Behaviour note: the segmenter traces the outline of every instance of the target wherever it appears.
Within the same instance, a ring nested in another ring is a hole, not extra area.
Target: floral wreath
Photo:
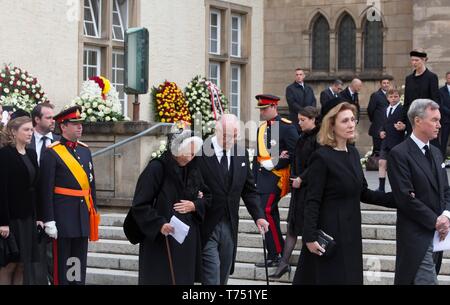
[[[191,115],[189,111],[187,103],[184,95],[180,88],[173,82],[166,81],[157,87],[153,87],[151,92],[155,117],[155,121],[166,123],[170,123],[182,121],[191,123]]]

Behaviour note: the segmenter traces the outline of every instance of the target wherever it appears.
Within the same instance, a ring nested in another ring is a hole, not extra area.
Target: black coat
[[[40,207],[44,222],[55,221],[58,232],[58,237],[71,238],[88,237],[90,232],[89,212],[84,197],[78,197],[54,194],[54,188],[59,187],[71,189],[80,190],[81,188],[78,182],[64,162],[53,149],[47,149],[41,159],[40,168],[40,180],[39,184],[40,202]],[[95,177],[91,153],[87,145],[80,142],[76,149],[67,148],[72,155],[80,164],[83,168],[89,180],[94,204],[96,207],[96,198]],[[66,143],[66,139],[62,138],[60,143]]]
[[[371,121],[371,125],[369,128],[368,134],[373,137],[377,138],[381,137],[379,135],[382,125],[385,120],[386,116],[386,109],[389,105],[386,95],[380,88],[379,90],[375,92],[371,95],[367,110],[368,112],[369,120]]]
[[[441,124],[449,124],[450,122],[450,94],[448,90],[447,85],[445,85],[439,89],[440,97],[440,103],[441,121],[440,119]]]
[[[337,94],[335,95],[332,93],[329,87],[328,87],[320,93],[320,102],[322,107],[330,100],[338,96],[337,95]]]
[[[380,130],[386,132],[386,137],[382,141],[382,147],[389,149],[391,149],[403,141],[405,137],[405,130],[400,130],[402,131],[397,130],[394,126],[397,122],[402,121],[403,115],[403,107],[400,103],[388,118],[387,115],[387,106],[384,110],[384,121]]]
[[[315,151],[311,158],[307,177],[308,181],[307,194],[305,208],[305,220],[303,238],[304,243],[317,241],[317,230],[320,229],[333,237],[337,244],[333,255],[329,257],[321,257],[310,252],[304,244],[294,282],[301,284],[363,284],[363,269],[360,201],[367,203],[392,206],[393,195],[369,190],[361,167],[359,153],[353,145],[347,145],[348,152],[335,150],[328,146],[322,147]]]
[[[308,167],[310,158],[314,151],[318,149],[320,146],[317,141],[317,134],[319,130],[319,126],[310,131],[302,133],[297,143],[295,150],[295,158],[292,175],[296,177],[300,177],[302,180],[300,189],[291,188],[291,197],[288,216],[288,227],[291,234],[296,236],[302,234],[304,222],[304,203],[306,198],[307,182],[307,175],[309,167]]]
[[[225,180],[220,164],[215,154],[211,156],[203,152],[197,163],[207,186],[211,192],[212,198],[211,202],[206,206],[206,216],[201,227],[203,247],[213,232],[216,226],[224,216],[228,218],[231,224],[234,247],[233,252],[233,261],[230,274],[234,272],[234,263],[236,255],[239,218],[239,207],[241,197],[254,221],[261,218],[265,218],[260,201],[259,195],[257,194],[253,175],[250,167],[248,155],[243,149],[235,146],[233,151],[242,152],[231,157],[230,169],[231,177],[231,185],[227,186]]]
[[[35,151],[26,148],[26,154],[35,168],[36,174],[31,184],[30,181],[30,176],[27,168],[20,154],[15,147],[8,145],[0,149],[0,226],[9,226],[10,220],[17,219],[24,219],[31,216],[36,218],[37,214],[37,195],[38,173],[37,157]]]
[[[359,121],[360,112],[359,95],[358,93],[354,92],[353,97],[352,99],[352,96],[350,92],[349,87],[347,87],[342,91],[340,93],[340,97],[344,99],[346,101],[356,106],[357,110],[357,120]]]
[[[419,76],[415,76],[415,71],[411,74],[406,77],[405,82],[404,107],[404,122],[409,122],[407,117],[407,113],[412,102],[416,99],[422,98],[426,99],[430,99],[438,103],[439,103],[439,91],[438,78],[436,74],[427,69],[424,73]]]
[[[176,284],[194,284],[194,280],[200,280],[201,270],[201,245],[199,225],[204,218],[206,202],[211,200],[210,194],[203,180],[195,160],[191,161],[188,165],[183,168],[179,167],[170,152],[166,152],[158,159],[152,160],[141,174],[138,180],[131,210],[136,223],[146,237],[140,244],[139,255],[139,284],[172,284],[165,238],[160,231],[163,225],[169,222],[173,214],[190,227],[188,235],[181,246],[173,237],[168,236],[174,268]],[[187,214],[180,214],[173,209],[173,205],[183,199],[192,201],[195,205],[195,211]],[[203,198],[198,198],[198,191],[203,192]]]
[[[308,85],[303,82],[304,88],[296,82],[294,82],[287,87],[285,94],[289,110],[289,119],[294,122],[294,126],[297,126],[298,120],[298,112],[303,108],[307,106],[316,106],[316,100],[313,89]]]
[[[433,239],[437,217],[441,215],[444,210],[450,210],[450,190],[445,167],[441,167],[442,157],[438,148],[430,144],[430,150],[438,178],[433,175],[427,159],[420,149],[412,139],[409,138],[392,149],[389,155],[387,173],[398,208],[396,230],[397,240],[395,284],[412,284],[416,274],[425,254]]]

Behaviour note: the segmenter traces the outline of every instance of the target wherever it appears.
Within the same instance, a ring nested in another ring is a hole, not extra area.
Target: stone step
[[[362,224],[362,234],[363,238],[370,239],[381,239],[396,240],[396,230],[394,225],[388,225],[366,224]],[[239,233],[244,233],[259,234],[256,226],[253,220],[245,219],[240,219],[239,222]],[[287,221],[280,221],[280,227],[283,234],[286,234],[287,230]]]
[[[361,212],[361,218],[362,224],[375,224],[392,225],[396,225],[396,211],[381,211],[369,210],[365,210]],[[252,219],[250,215],[245,207],[241,206],[239,209],[239,219]],[[289,208],[279,208],[280,218],[283,221],[287,219]]]
[[[138,255],[110,254],[112,253],[101,253],[89,252],[88,255],[88,259],[87,263],[88,267],[100,268],[105,269],[116,269],[132,271],[138,271],[139,265],[139,259]]]
[[[127,241],[123,240],[118,240],[100,239],[96,242],[89,242],[88,252],[101,253],[117,254],[134,255],[138,255],[139,251],[139,245],[133,245]]]
[[[92,268],[87,268],[86,280],[86,284],[91,285],[138,285],[138,272],[134,271],[120,270],[105,269],[97,268]]]

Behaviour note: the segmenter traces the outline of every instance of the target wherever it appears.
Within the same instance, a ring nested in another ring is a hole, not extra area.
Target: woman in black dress
[[[26,147],[31,141],[33,130],[31,118],[23,115],[8,122],[5,133],[6,145],[0,149],[0,234],[2,239],[14,238],[17,244],[19,252],[18,256],[10,259],[6,266],[0,266],[0,284],[13,285],[30,284],[31,262],[38,262],[37,225],[43,226],[42,222],[36,222],[36,189],[38,173],[37,157],[35,151]]]
[[[195,281],[200,281],[201,261],[201,243],[199,225],[204,218],[205,206],[210,197],[194,159],[195,154],[202,148],[202,138],[194,137],[189,129],[185,129],[171,136],[170,149],[160,157],[152,160],[145,169],[139,178],[133,201],[132,214],[139,228],[145,236],[145,240],[140,243],[139,258],[139,285],[157,284],[168,285],[173,284],[166,245],[166,237],[168,237],[176,284],[193,285]],[[174,227],[170,224],[171,216],[175,216],[190,227],[184,243],[180,244],[172,237],[167,235],[174,231]]]
[[[310,159],[307,179],[308,183],[305,207],[305,212],[303,236],[303,246],[294,279],[294,284],[363,284],[363,270],[360,202],[383,205],[393,207],[393,197],[391,193],[385,193],[368,190],[364,175],[360,162],[360,157],[356,147],[350,144],[355,138],[356,116],[356,107],[338,98],[330,101],[323,113],[325,114],[319,133],[319,143],[324,146],[315,151]],[[334,238],[336,245],[333,252],[327,253],[318,242],[318,230],[322,230]]]
[[[294,163],[291,180],[292,180],[291,195],[288,217],[288,228],[282,257],[279,265],[276,271],[270,277],[279,278],[285,273],[290,272],[291,268],[289,262],[292,252],[295,247],[297,240],[297,236],[301,235],[303,230],[304,207],[304,203],[306,192],[306,175],[308,171],[308,162],[311,155],[320,146],[317,141],[317,134],[319,130],[318,122],[319,112],[316,107],[308,106],[301,109],[298,114],[299,124],[302,132],[297,142],[295,150]]]

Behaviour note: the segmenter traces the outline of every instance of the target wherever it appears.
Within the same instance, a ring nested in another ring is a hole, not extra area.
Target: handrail
[[[109,151],[124,145],[128,143],[145,135],[155,129],[159,127],[171,127],[175,124],[171,123],[159,123],[133,136],[123,140],[110,146],[104,148],[97,151],[92,154],[92,157],[95,157],[105,153]]]

